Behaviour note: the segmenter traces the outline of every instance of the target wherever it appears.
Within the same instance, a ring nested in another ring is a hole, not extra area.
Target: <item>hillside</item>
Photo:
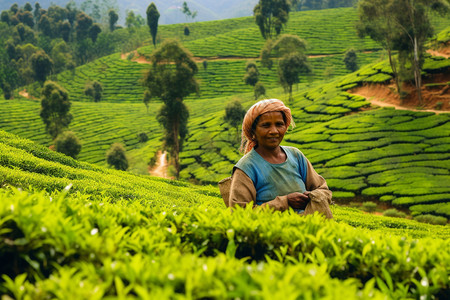
[[[350,32],[356,15],[354,9],[338,9],[291,14],[288,32],[308,36],[315,71],[311,79],[304,78],[294,93],[294,101],[288,104],[293,110],[297,128],[286,136],[286,144],[298,146],[312,162],[319,172],[325,176],[337,201],[370,200],[381,201],[418,214],[431,213],[449,218],[449,157],[449,114],[436,115],[432,113],[372,108],[366,98],[349,93],[352,88],[373,84],[383,84],[391,80],[392,74],[385,61],[368,65],[349,75],[342,63],[343,41],[348,41],[347,47],[351,46],[361,51],[358,55],[362,66],[380,56],[373,41],[356,39]],[[245,58],[256,58],[261,40],[251,18],[237,19],[193,24],[193,34],[185,40],[185,45],[200,59],[209,60],[207,69],[199,71],[202,93],[199,97],[192,96],[186,100],[190,110],[190,133],[181,154],[182,179],[200,183],[212,184],[229,175],[233,165],[240,158],[234,132],[222,119],[227,102],[236,99],[248,108],[253,102],[249,87],[244,86],[242,80]],[[160,148],[161,129],[153,117],[160,104],[156,101],[150,104],[148,115],[141,101],[143,92],[138,80],[147,65],[122,58],[120,54],[114,54],[77,69],[74,74],[66,72],[57,77],[59,83],[69,90],[72,99],[74,119],[71,128],[81,139],[84,145],[79,159],[105,165],[104,154],[112,142],[122,142],[126,145],[131,161],[131,171],[142,174],[147,173],[147,165]],[[8,131],[37,141],[46,146],[50,145],[38,116],[39,104],[36,100],[1,101],[1,126]],[[103,81],[105,88],[105,103],[91,103],[81,94],[87,79]],[[450,59],[428,56],[423,72],[441,74],[448,73]],[[267,97],[286,98],[277,86],[275,74],[262,69],[264,83],[268,88]],[[161,37],[175,36],[181,32],[182,25],[161,26]],[[150,137],[148,142],[139,144],[137,135],[143,131]],[[153,47],[144,47],[137,50],[143,56],[148,55]],[[334,80],[324,71],[331,66],[336,76]],[[239,36],[237,45],[229,42]],[[449,21],[441,21],[439,26],[444,27]],[[313,37],[320,32],[320,38]]]
[[[363,214],[356,210],[334,206],[332,208],[336,221],[326,221],[319,216],[300,217],[293,212],[279,213],[238,209],[231,213],[225,209],[216,187],[198,187],[182,182],[133,175],[122,171],[116,171],[77,161],[49,150],[44,147],[0,130],[0,237],[1,274],[0,292],[16,298],[27,297],[32,299],[54,297],[65,298],[69,293],[72,297],[87,299],[110,297],[169,298],[173,297],[214,298],[244,297],[249,294],[260,297],[279,297],[282,292],[277,284],[267,284],[275,280],[290,288],[289,295],[297,295],[307,287],[312,297],[335,297],[345,294],[350,299],[383,299],[382,294],[391,298],[415,297],[419,295],[444,296],[449,287],[446,274],[450,261],[449,226],[436,226],[418,223],[414,221]],[[294,274],[302,278],[301,284],[293,278]],[[21,187],[24,191],[9,186]]]

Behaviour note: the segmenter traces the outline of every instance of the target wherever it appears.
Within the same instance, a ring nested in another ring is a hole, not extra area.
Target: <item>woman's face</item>
[[[254,131],[254,134],[257,141],[257,146],[263,148],[267,150],[273,150],[277,148],[280,144],[287,130],[287,128],[283,116],[282,112],[269,112],[261,115]]]

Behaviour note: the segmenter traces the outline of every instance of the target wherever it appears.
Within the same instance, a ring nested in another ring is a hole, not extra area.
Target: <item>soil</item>
[[[21,90],[23,91],[19,91],[19,95],[28,99],[35,100],[39,100],[39,99],[32,96],[26,91],[28,90]]]
[[[154,167],[150,168],[149,169],[149,174],[152,176],[160,177],[165,178],[169,178],[167,175],[168,166],[167,161],[167,152],[164,152],[158,151],[157,156],[157,161]]]
[[[433,50],[431,49],[426,51],[430,54],[434,56],[441,56],[447,58],[447,59],[450,58],[450,44],[448,41],[447,44],[441,47],[441,48],[437,50]]]
[[[450,86],[447,84],[450,80],[450,73],[443,74],[433,74],[423,78],[423,85],[421,91],[422,92],[423,104],[420,104],[417,96],[417,92],[414,85],[409,83],[404,83],[402,89],[407,95],[402,99],[396,90],[396,87],[394,82],[387,84],[368,84],[361,87],[355,88],[348,91],[350,93],[362,96],[364,97],[374,105],[379,106],[387,106],[394,107],[401,110],[426,111],[433,112],[437,114],[450,112]],[[431,84],[441,84],[433,86],[426,86],[426,84]]]

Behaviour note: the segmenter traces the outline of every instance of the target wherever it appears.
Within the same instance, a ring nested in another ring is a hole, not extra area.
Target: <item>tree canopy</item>
[[[54,140],[66,128],[67,128],[72,120],[72,116],[69,112],[71,105],[67,91],[61,87],[57,83],[50,81],[46,81],[42,90],[41,107],[40,116],[46,126],[46,130]]]
[[[255,21],[259,28],[263,38],[266,39],[271,39],[275,36],[279,35],[281,31],[285,25],[287,23],[290,9],[290,2],[287,0],[260,0],[258,4],[254,8],[253,13],[254,11]]]
[[[147,23],[149,27],[152,38],[153,45],[156,46],[156,39],[158,26],[158,22],[160,15],[155,4],[152,2],[148,7],[146,12],[147,16]]]

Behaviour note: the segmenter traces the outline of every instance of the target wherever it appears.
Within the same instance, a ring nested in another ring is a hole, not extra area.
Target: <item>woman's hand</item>
[[[306,191],[303,193],[295,192],[287,195],[288,205],[294,209],[305,209],[306,206],[310,200],[309,197],[310,192]]]

